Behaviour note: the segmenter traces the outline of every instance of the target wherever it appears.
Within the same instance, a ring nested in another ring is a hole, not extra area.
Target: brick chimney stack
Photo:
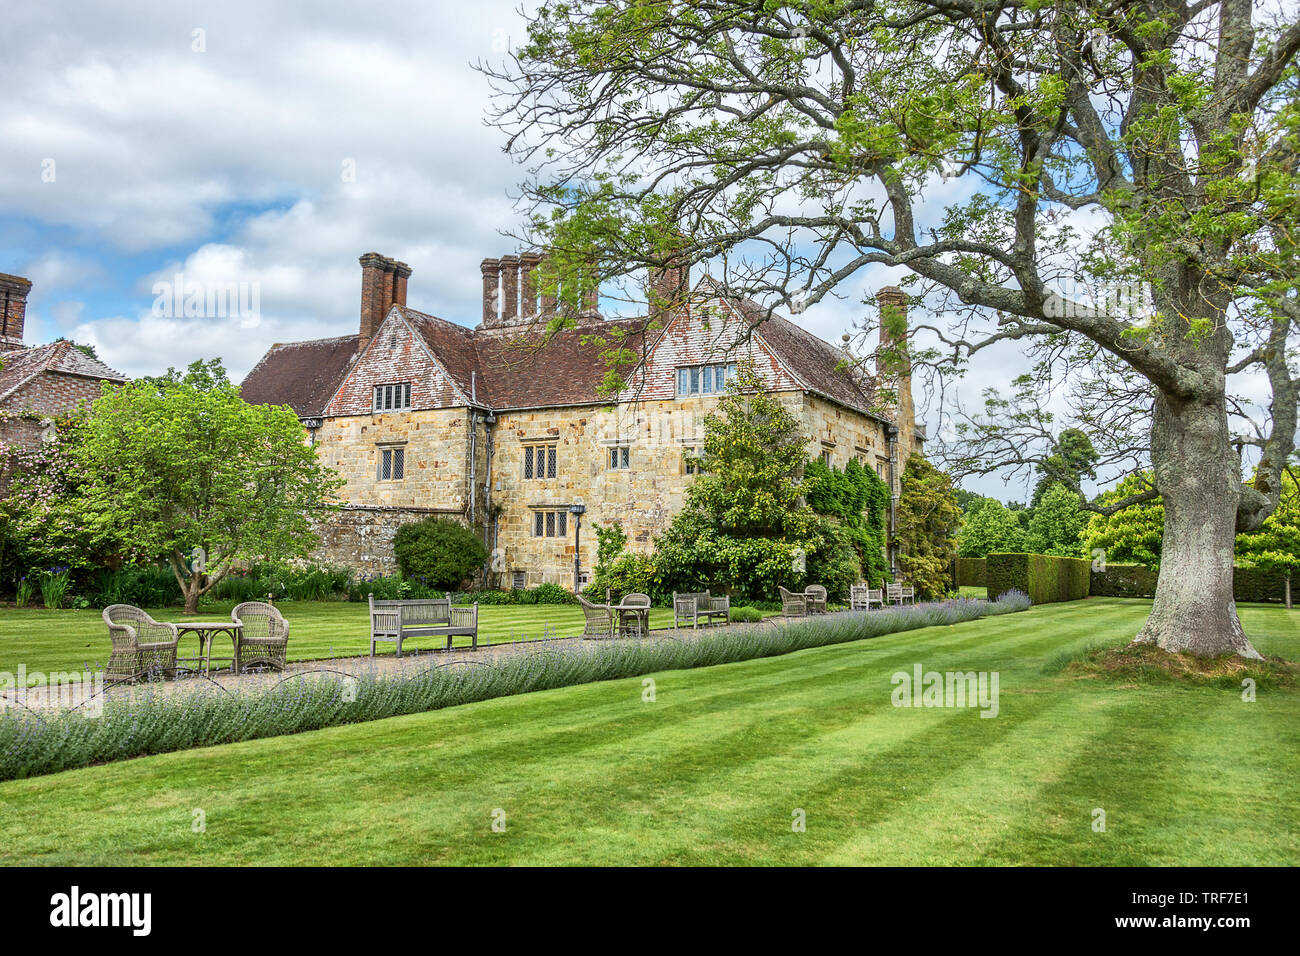
[[[364,349],[379,327],[389,310],[395,304],[406,305],[407,282],[413,270],[406,263],[391,259],[374,252],[368,252],[359,257],[362,273],[359,349]]]
[[[687,295],[689,283],[689,265],[672,265],[659,269],[652,269],[650,273],[648,293],[650,316],[657,319],[665,319],[670,311],[682,303]]]
[[[508,254],[500,258],[502,277],[501,289],[502,307],[500,320],[502,325],[513,325],[519,313],[519,256]]]
[[[26,302],[31,286],[30,280],[18,276],[0,273],[0,349],[23,347]]]
[[[392,303],[402,307],[407,305],[407,290],[409,277],[412,273],[412,269],[407,263],[394,260]]]
[[[486,257],[481,263],[481,267],[483,285],[482,308],[482,327],[487,328],[496,327],[500,300],[499,280],[500,266],[500,260]]]
[[[882,384],[893,386],[897,394],[896,422],[900,432],[901,458],[905,458],[913,446],[916,429],[910,380],[911,366],[907,345],[907,313],[908,295],[896,286],[887,286],[878,291],[876,298],[880,309],[880,350],[890,346],[901,347],[901,356],[887,360],[878,351],[877,358],[877,375]],[[902,328],[898,329],[900,317]]]
[[[521,317],[532,317],[538,315],[538,295],[535,271],[540,264],[543,258],[541,254],[534,251],[522,253],[519,258],[520,284],[520,293],[521,301],[519,313]]]

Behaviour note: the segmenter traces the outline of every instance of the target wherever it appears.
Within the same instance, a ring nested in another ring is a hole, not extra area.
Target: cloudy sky
[[[470,62],[497,58],[524,33],[512,0],[474,2],[167,2],[121,5],[57,2],[13,5],[6,11],[7,41],[0,76],[6,95],[0,123],[0,270],[32,278],[26,341],[33,345],[63,335],[94,345],[107,363],[132,376],[219,355],[238,381],[271,343],[349,333],[358,326],[359,254],[373,249],[412,264],[409,304],[466,325],[479,321],[480,259],[516,250],[501,234],[518,221],[511,195],[522,174],[502,152],[502,136],[482,123],[489,87]],[[188,281],[256,283],[260,320],[154,315],[154,285],[180,274]],[[886,269],[861,273],[843,299],[816,305],[798,320],[832,343],[861,316],[861,298],[894,279]],[[984,385],[1007,380],[1023,366],[1013,348],[987,359],[962,392],[973,399]],[[970,485],[1001,497],[1023,497],[1022,490],[991,479]]]

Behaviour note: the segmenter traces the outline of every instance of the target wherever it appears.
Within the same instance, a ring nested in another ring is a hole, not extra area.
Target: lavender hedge
[[[1029,608],[1027,596],[1012,591],[995,602],[964,599],[870,612],[849,612],[782,623],[776,626],[703,633],[684,640],[583,642],[485,661],[440,663],[437,656],[412,671],[386,675],[363,669],[353,674],[331,671],[294,673],[272,688],[231,691],[212,685],[208,690],[174,696],[144,692],[129,699],[107,700],[99,717],[72,710],[40,714],[13,707],[0,713],[0,780],[22,778],[128,758],[295,733],[427,711],[504,696],[663,671],[708,666],[786,654],[803,649],[855,641],[928,626],[952,624]]]

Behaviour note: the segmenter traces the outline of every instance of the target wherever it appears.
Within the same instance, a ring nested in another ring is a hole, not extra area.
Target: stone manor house
[[[538,294],[533,274],[542,257],[535,253],[483,260],[483,321],[473,329],[406,306],[409,265],[374,253],[363,254],[359,333],[271,347],[242,383],[242,394],[249,402],[290,405],[322,459],[346,479],[343,510],[325,523],[318,559],[375,574],[393,571],[392,537],[400,524],[432,515],[453,518],[479,530],[492,556],[492,585],[532,588],[546,581],[574,589],[587,583],[597,550],[591,523],[621,522],[633,549],[646,551],[682,505],[702,442],[702,417],[713,408],[738,362],[752,361],[767,385],[801,420],[811,453],[840,468],[853,458],[877,471],[897,491],[902,465],[924,442],[924,430],[916,425],[907,377],[895,384],[899,407],[886,415],[875,405],[876,379],[843,366],[844,352],[751,301],[728,298],[707,275],[690,288],[686,270],[665,270],[654,276],[655,300],[674,304],[647,319],[605,320],[598,314],[595,290],[585,292],[575,326],[544,341],[544,326],[557,310],[555,300]],[[616,397],[599,391],[608,368],[602,353],[621,335],[620,347],[637,359],[619,368],[626,388]],[[903,307],[904,293],[890,286],[878,294],[879,303]]]

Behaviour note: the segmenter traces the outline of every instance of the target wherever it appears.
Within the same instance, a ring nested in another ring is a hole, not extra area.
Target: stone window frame
[[[619,471],[630,470],[630,443],[618,443],[605,446],[609,453],[605,461],[605,469],[609,471]]]
[[[524,456],[522,464],[522,476],[524,480],[545,480],[557,478],[558,442],[554,441],[537,441],[524,443]],[[535,463],[534,458],[543,458],[538,451],[544,451],[544,460]],[[542,465],[539,472],[538,464]]]
[[[674,377],[675,393],[677,397],[713,396],[724,394],[727,383],[736,375],[737,362],[677,366]]]
[[[511,573],[511,585],[512,589],[520,590],[527,588],[527,571],[515,569]]]
[[[702,448],[700,443],[683,443],[682,448],[682,475],[693,476],[705,473],[702,466]]]
[[[377,414],[392,411],[407,411],[412,407],[411,398],[412,389],[410,381],[400,383],[388,383],[374,384],[372,392],[372,413]]]
[[[537,507],[533,509],[530,531],[531,536],[535,538],[555,539],[562,540],[567,539],[568,521],[568,508]]]
[[[376,445],[377,456],[376,481],[403,481],[405,478],[406,442],[391,442]]]
[[[820,457],[821,461],[829,468],[834,468],[834,455],[836,446],[834,442],[821,441]]]

